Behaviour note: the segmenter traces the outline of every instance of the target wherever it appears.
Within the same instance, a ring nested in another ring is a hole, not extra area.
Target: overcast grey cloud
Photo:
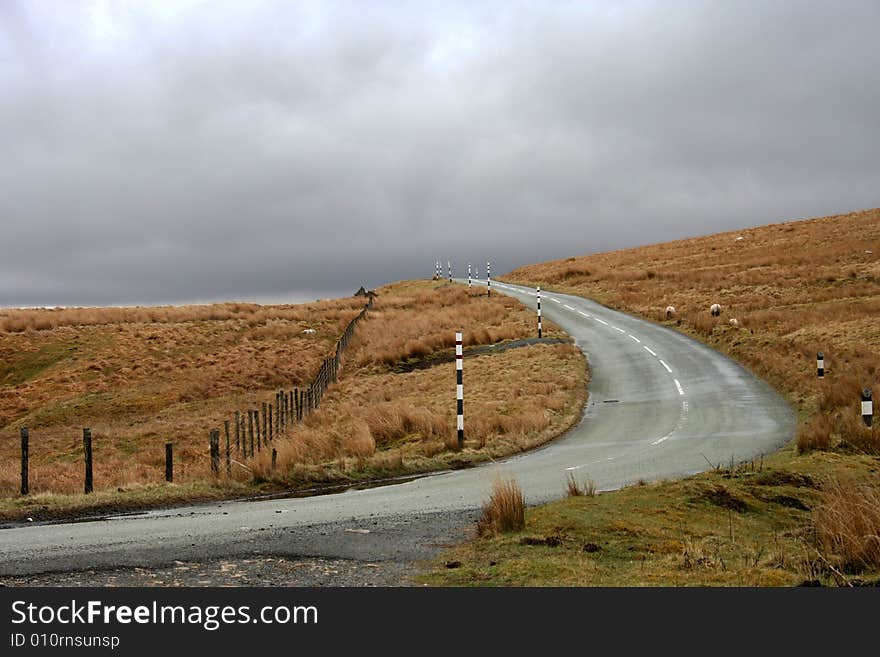
[[[880,51],[875,44],[880,11],[878,2],[521,2],[517,3],[275,2],[6,2],[0,3],[0,219],[2,226],[0,305],[149,303],[204,299],[265,299],[329,293],[430,274],[435,258],[452,258],[460,273],[465,262],[492,260],[496,273],[535,261],[759,224],[880,205]]]

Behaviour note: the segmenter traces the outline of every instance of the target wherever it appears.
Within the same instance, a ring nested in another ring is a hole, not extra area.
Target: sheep
[[[676,311],[675,307],[670,305],[666,307],[665,314],[667,319],[671,319],[676,313]]]
[[[710,312],[711,316],[716,317],[720,316],[722,310],[720,304],[716,303],[712,304],[710,308]]]
[[[739,326],[739,323],[737,319],[736,318],[732,318],[729,320],[729,324],[733,327],[735,328]]]

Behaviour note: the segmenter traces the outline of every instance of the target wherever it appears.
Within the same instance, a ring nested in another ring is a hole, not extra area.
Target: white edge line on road
[[[631,334],[628,334],[628,336],[636,342],[641,344],[641,340],[635,336]]]
[[[563,304],[564,308],[569,309],[567,310],[575,311],[575,308],[574,308],[570,306],[571,305]]]
[[[599,318],[595,318],[596,320],[604,325],[609,325],[608,322],[605,321]]]
[[[625,330],[621,328],[614,326],[612,326],[613,329],[621,333],[625,333]]]
[[[580,314],[585,317],[590,318],[590,315],[586,313],[583,311],[578,311],[579,313]]]
[[[550,297],[550,301],[551,300],[556,303],[562,303],[556,298]]]
[[[672,373],[672,371],[668,364],[663,360],[661,358],[659,361],[662,366],[670,373]]]
[[[685,395],[685,393],[678,379],[674,379],[674,382],[677,388],[680,395]]]
[[[647,346],[643,345],[643,348],[649,353],[653,356],[657,356],[656,352],[655,352]]]

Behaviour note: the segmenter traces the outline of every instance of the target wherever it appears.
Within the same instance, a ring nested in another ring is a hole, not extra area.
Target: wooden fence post
[[[260,409],[258,408],[253,411],[254,416],[256,443],[257,452],[261,452],[261,436],[260,413]],[[251,455],[253,456],[253,446]]]
[[[249,456],[252,458],[254,454],[254,412],[251,408],[246,412],[248,412],[248,423],[249,445],[249,450],[245,448],[245,456]]]
[[[243,415],[240,417],[241,441],[242,447],[241,452],[243,456],[246,456],[246,434],[246,421]]]
[[[226,474],[227,478],[231,476],[231,468],[230,439],[230,435],[229,420],[224,420],[224,426],[226,442],[225,456]]]
[[[295,388],[293,392],[294,400],[294,405],[296,421],[300,422],[302,418],[300,411],[300,399],[299,388]]]
[[[209,435],[210,451],[211,467],[212,475],[215,477],[219,475],[219,429],[211,429]]]
[[[241,436],[240,425],[240,411],[235,411],[234,422],[235,420],[235,441],[236,455],[240,454],[240,440]]]
[[[273,432],[273,428],[274,424],[273,419],[273,405],[269,403],[268,410],[268,438],[269,442],[272,442],[274,437]]]
[[[93,492],[93,470],[92,437],[90,428],[83,428],[83,441],[85,464],[85,476],[84,491],[87,495]]]
[[[165,480],[168,482],[173,482],[173,443],[167,442],[165,445]]]
[[[20,428],[21,450],[21,484],[20,491],[23,496],[29,494],[29,483],[28,479],[29,469],[29,430],[25,427]]]

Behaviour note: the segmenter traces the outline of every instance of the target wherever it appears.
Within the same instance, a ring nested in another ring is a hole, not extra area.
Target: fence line
[[[254,458],[255,452],[260,453],[263,446],[274,451],[269,445],[275,438],[286,434],[318,408],[323,397],[330,385],[338,381],[342,362],[342,358],[353,337],[358,324],[373,306],[373,299],[371,295],[366,304],[356,316],[350,320],[336,342],[335,349],[331,355],[324,358],[318,370],[308,384],[288,391],[279,390],[274,394],[275,403],[262,402],[258,408],[247,410],[248,432],[246,441],[244,429],[244,414],[240,411],[235,411],[236,435],[236,453],[245,459]],[[241,436],[241,449],[239,445],[239,436]]]

